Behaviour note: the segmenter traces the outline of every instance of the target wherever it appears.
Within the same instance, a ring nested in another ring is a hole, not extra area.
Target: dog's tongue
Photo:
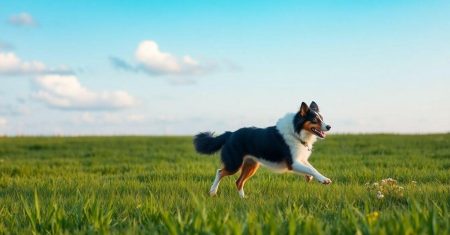
[[[314,128],[313,131],[315,134],[321,138],[325,138],[326,134],[324,131]]]

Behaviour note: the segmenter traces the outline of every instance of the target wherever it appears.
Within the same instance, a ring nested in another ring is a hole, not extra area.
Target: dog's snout
[[[329,131],[331,128],[331,126],[330,125],[326,125],[326,129]]]

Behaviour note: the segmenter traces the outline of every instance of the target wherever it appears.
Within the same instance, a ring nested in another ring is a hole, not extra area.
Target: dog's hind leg
[[[217,170],[215,179],[211,187],[209,192],[211,196],[215,196],[217,193],[220,182],[223,177],[234,174],[228,171],[224,168]]]
[[[243,162],[243,155],[239,153],[239,150],[234,149],[232,146],[225,144],[221,152],[221,159],[223,164],[223,168],[218,170],[217,169],[216,177],[210,190],[210,195],[214,197],[217,193],[218,187],[221,179],[226,176],[235,174],[242,166]]]
[[[245,195],[243,188],[245,184],[245,183],[250,177],[254,175],[259,167],[259,163],[251,159],[246,158],[241,169],[241,174],[237,181],[236,180],[236,184],[240,197],[244,199]]]

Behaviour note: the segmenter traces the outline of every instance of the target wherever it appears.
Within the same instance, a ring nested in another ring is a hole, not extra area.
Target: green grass
[[[240,199],[235,188],[236,175],[223,180],[215,198],[208,197],[208,191],[220,162],[218,156],[202,156],[194,153],[190,137],[86,137],[60,138],[30,137],[0,138],[0,233],[12,234],[23,233],[61,233],[168,234],[363,234],[450,234],[450,134],[417,136],[387,135],[335,135],[317,143],[310,161],[320,171],[333,180],[333,185],[325,186],[316,182],[306,183],[303,177],[290,174],[275,174],[263,168],[245,185],[247,199]],[[376,198],[376,193],[366,185],[389,177],[394,178],[404,189],[403,196],[386,194],[382,200]]]

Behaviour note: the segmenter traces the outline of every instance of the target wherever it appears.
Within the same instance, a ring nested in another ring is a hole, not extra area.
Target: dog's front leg
[[[308,181],[308,183],[312,181],[314,177],[311,175],[305,174],[305,179],[307,183]],[[305,164],[310,167],[313,167],[307,160],[303,162],[305,163]]]
[[[330,184],[332,181],[328,178],[324,176],[313,167],[312,165],[299,162],[294,162],[292,165],[292,171],[296,173],[302,174],[306,174],[311,176],[315,178],[320,182],[324,184]]]

